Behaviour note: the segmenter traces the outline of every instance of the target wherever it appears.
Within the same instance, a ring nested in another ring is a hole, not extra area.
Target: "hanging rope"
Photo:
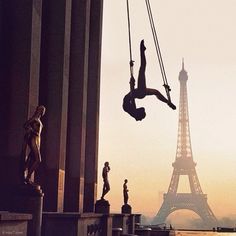
[[[133,70],[134,62],[132,58],[132,51],[131,36],[131,28],[130,21],[129,6],[129,1],[127,0],[127,11],[128,27],[129,42],[129,46],[130,60],[129,64],[130,66],[130,86],[131,94],[134,89],[135,85],[135,80],[133,74]]]
[[[166,91],[167,97],[170,102],[171,102],[170,92],[171,90],[168,84],[168,83],[167,79],[163,62],[160,48],[159,43],[157,36],[157,35],[154,22],[153,19],[151,8],[149,0],[145,0],[148,14],[149,19],[152,32],[155,45],[156,50],[159,63],[162,76],[164,84],[163,85]]]

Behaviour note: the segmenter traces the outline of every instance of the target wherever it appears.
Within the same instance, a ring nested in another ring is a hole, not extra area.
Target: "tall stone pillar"
[[[83,212],[84,179],[85,149],[86,126],[87,98],[88,68],[89,33],[90,7],[90,0],[72,0],[71,36],[70,68],[69,88],[68,119],[67,146],[66,171],[65,180],[64,211],[75,212]]]
[[[68,97],[69,75],[70,41],[71,11],[71,0],[43,0],[42,29],[41,59],[40,76],[40,103],[44,105],[47,109],[44,124],[44,131],[42,139],[41,151],[43,160],[37,177],[39,182],[42,186],[45,195],[44,204],[44,211],[63,211],[64,184],[65,170],[66,143],[67,129],[67,115]]]
[[[4,24],[4,17],[3,12],[4,14],[4,8],[3,1],[0,1],[0,51],[0,62],[0,111],[2,112],[0,118],[0,128],[1,132],[0,139],[0,147],[5,147],[7,142],[6,141],[6,137],[7,133],[6,124],[8,120],[6,116],[8,112],[7,111],[8,105],[9,107],[9,102],[7,102],[9,93],[9,82],[6,78],[6,59],[4,55],[3,54],[6,50],[6,38],[4,38],[5,29]],[[0,154],[1,159],[3,155],[2,150]]]
[[[3,96],[0,100],[0,112],[1,116],[0,129],[1,130],[0,139],[1,150],[0,155],[0,185],[3,193],[4,186],[8,187],[19,183],[19,165],[20,155],[24,132],[23,128],[23,124],[34,111],[38,103],[38,91],[39,71],[40,49],[41,23],[41,0],[1,0],[1,51],[0,56],[1,60],[0,73],[1,80],[0,85]],[[5,203],[4,207],[7,207]]]
[[[87,110],[87,118],[86,141],[86,147],[85,170],[85,175],[84,198],[84,212],[93,212],[97,196],[97,175],[98,153],[99,122],[99,113],[100,91],[100,77],[101,55],[102,27],[103,5],[103,0],[95,0],[91,2],[90,21],[90,29],[89,52],[89,64],[88,79]]]

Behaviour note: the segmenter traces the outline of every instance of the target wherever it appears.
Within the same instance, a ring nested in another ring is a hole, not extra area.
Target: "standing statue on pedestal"
[[[32,184],[34,183],[30,180],[32,175],[38,167],[41,161],[40,146],[40,140],[41,132],[43,127],[42,123],[40,119],[45,114],[46,108],[42,105],[37,107],[33,115],[24,125],[25,132],[23,145],[22,150],[22,160],[21,171],[21,175],[23,175],[23,180],[25,184]]]
[[[108,201],[104,199],[104,197],[110,190],[110,185],[108,179],[108,173],[110,170],[109,162],[105,162],[104,165],[102,173],[103,181],[103,187],[101,199],[97,200],[95,204],[95,211],[96,213],[109,214],[110,212],[110,205]]]
[[[132,207],[128,204],[128,200],[129,198],[128,193],[129,191],[127,186],[128,180],[126,179],[124,180],[123,189],[124,204],[121,208],[121,212],[124,214],[131,214],[132,210]]]
[[[104,199],[104,197],[110,190],[110,185],[108,179],[108,173],[110,170],[109,162],[105,162],[104,165],[102,175],[104,184],[103,182],[103,190],[102,194],[101,199]]]
[[[128,191],[129,191],[127,187],[128,180],[126,178],[124,181],[123,187],[123,191],[124,203],[125,205],[128,204],[128,197],[129,199],[128,195]]]

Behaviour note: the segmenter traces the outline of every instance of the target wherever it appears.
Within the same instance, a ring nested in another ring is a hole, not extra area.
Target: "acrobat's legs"
[[[154,95],[161,101],[167,104],[173,109],[176,109],[176,106],[159,92],[158,90],[149,88],[146,87],[146,79],[145,75],[146,65],[146,60],[145,51],[146,49],[144,45],[144,41],[142,40],[140,44],[140,49],[141,63],[139,71],[138,80],[138,86],[135,92],[136,92],[136,98],[140,98],[141,99],[148,95]]]
[[[176,106],[170,101],[162,95],[159,91],[155,89],[147,88],[146,91],[146,95],[154,95],[161,101],[165,103],[174,110],[176,109]]]
[[[145,51],[146,49],[144,45],[144,40],[142,40],[140,44],[140,49],[141,63],[139,71],[138,80],[137,94],[137,98],[144,98],[146,95],[146,76],[145,78],[146,62]]]
[[[166,96],[165,98],[158,90],[150,88],[147,88],[146,91],[146,95],[154,95],[161,101],[165,103],[168,103],[169,102],[167,98],[166,100]]]

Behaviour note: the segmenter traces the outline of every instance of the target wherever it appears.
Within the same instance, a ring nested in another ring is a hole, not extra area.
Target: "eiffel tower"
[[[182,61],[182,69],[179,74],[180,88],[179,115],[178,131],[178,135],[176,157],[175,161],[172,165],[174,169],[169,187],[168,192],[164,194],[163,199],[162,205],[154,219],[153,223],[158,224],[164,223],[167,217],[173,212],[177,210],[186,209],[190,210],[196,213],[202,219],[204,224],[204,228],[211,228],[217,226],[217,220],[209,206],[207,202],[207,195],[203,193],[197,175],[195,168],[196,164],[193,160],[190,136],[189,122],[188,109],[187,88],[187,84],[188,76],[185,70],[184,65],[184,61]],[[177,193],[179,181],[181,175],[187,175],[189,180],[190,188],[191,193]]]

